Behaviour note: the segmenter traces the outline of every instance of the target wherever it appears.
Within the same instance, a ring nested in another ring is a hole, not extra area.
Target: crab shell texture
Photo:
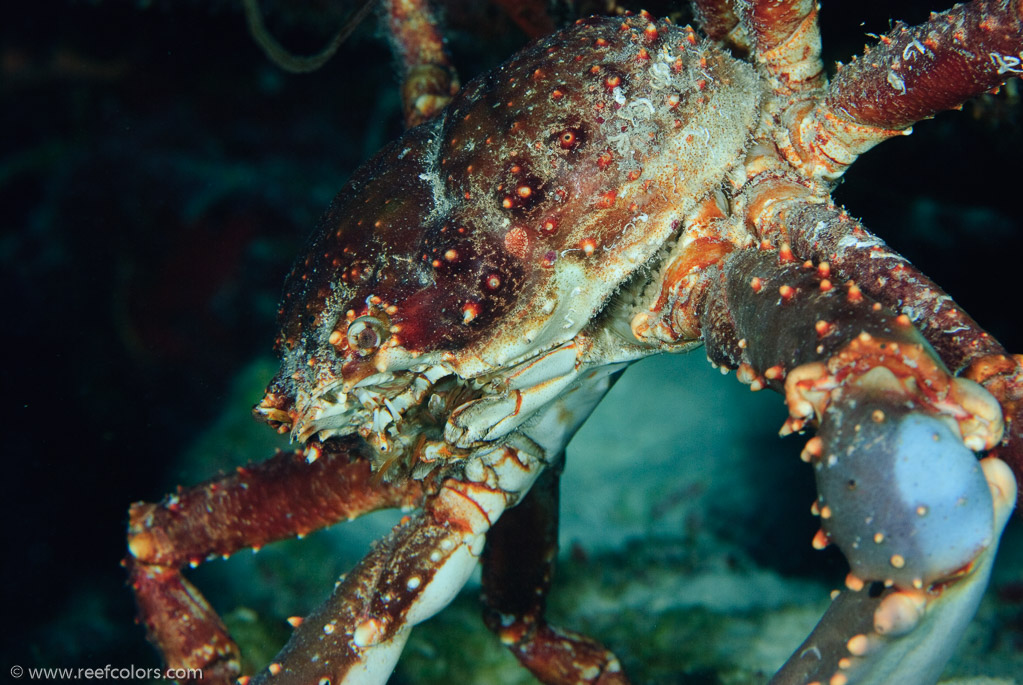
[[[818,474],[819,547],[834,542],[850,559],[854,571],[828,613],[774,683],[932,683],[977,608],[1016,489],[1010,468],[995,456],[978,463],[973,452],[1001,444],[1004,419],[997,401],[976,383],[953,377],[910,318],[869,299],[853,281],[834,288],[828,263],[795,260],[793,246],[753,234],[772,222],[785,223],[787,202],[828,212],[832,180],[868,145],[896,133],[852,125],[815,139],[813,117],[784,122],[824,91],[799,99],[796,88],[817,89],[819,72],[795,58],[781,76],[734,58],[715,43],[646,14],[616,18],[590,18],[534,44],[460,91],[447,108],[381,151],[341,190],[288,277],[279,316],[281,367],[255,412],[308,448],[208,484],[164,505],[135,505],[129,535],[133,584],[155,642],[240,673],[235,647],[217,618],[174,570],[194,548],[213,557],[381,507],[421,502],[422,512],[401,522],[295,631],[282,653],[255,681],[384,682],[412,628],[444,606],[465,583],[485,548],[497,555],[483,560],[488,624],[533,672],[553,678],[562,665],[574,674],[553,682],[622,682],[621,666],[609,650],[543,624],[543,605],[556,538],[557,463],[572,435],[626,364],[644,356],[706,344],[709,356],[755,388],[782,390],[790,413],[782,432],[796,432],[812,421],[822,427],[803,452]],[[331,508],[296,464],[345,474]],[[536,584],[500,556],[522,552],[520,539],[542,536],[523,565]],[[171,528],[178,538],[201,528],[207,538],[179,546],[165,541]],[[181,624],[206,628],[212,638],[179,640]],[[268,500],[301,502],[302,514],[266,505]],[[713,269],[700,290],[687,279]],[[815,27],[813,3],[809,3],[802,26]]]
[[[648,272],[662,247],[680,232],[681,221],[743,156],[756,124],[764,85],[751,68],[696,37],[694,30],[637,17],[618,20],[594,17],[534,45],[498,69],[471,82],[442,115],[406,133],[365,165],[339,194],[287,280],[280,316],[283,329],[276,344],[284,364],[256,411],[301,440],[359,431],[381,450],[393,449],[386,435],[409,407],[421,402],[429,385],[445,375],[484,381],[577,337],[635,275]],[[589,336],[591,349],[569,363],[624,361],[642,355],[622,316],[610,316],[606,331],[619,330],[613,345],[601,345],[601,335]],[[370,407],[386,405],[389,417],[382,420]],[[481,432],[454,441],[470,444]],[[641,284],[632,286],[633,296],[642,296]]]

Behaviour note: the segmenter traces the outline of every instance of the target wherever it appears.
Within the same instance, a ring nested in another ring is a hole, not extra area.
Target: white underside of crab
[[[462,379],[445,363],[419,364],[408,369],[382,372],[364,378],[345,391],[341,381],[320,386],[316,398],[299,395],[298,404],[302,409],[292,431],[293,439],[303,442],[316,435],[321,439],[358,432],[379,454],[377,466],[398,456],[414,457],[409,453],[415,448],[413,477],[422,477],[438,464],[456,460],[473,469],[486,462],[486,455],[500,451],[506,441],[520,426],[548,458],[558,454],[610,385],[609,377],[649,351],[634,347],[619,349],[621,345],[597,345],[583,336],[578,337],[502,372],[479,378]],[[422,440],[423,416],[421,409],[411,420],[407,415],[410,409],[424,407],[430,415],[445,422],[434,438]],[[467,396],[451,410],[450,397]],[[553,402],[561,409],[557,413],[547,410]],[[438,390],[438,381],[446,385]]]
[[[486,534],[507,507],[513,506],[529,489],[553,456],[559,455],[574,433],[611,386],[614,373],[627,364],[619,363],[575,373],[569,387],[523,420],[517,429],[503,436],[501,440],[478,447],[464,466],[463,481],[456,489],[445,487],[438,496],[441,507],[456,512],[453,518],[468,522],[469,530],[459,537],[445,537],[429,555],[443,561],[428,583],[408,588],[417,595],[401,625],[387,641],[374,641],[379,628],[371,619],[356,629],[352,639],[361,656],[360,663],[348,671],[340,682],[351,685],[382,685],[388,680],[413,626],[433,616],[454,599],[475,568],[483,548]],[[529,364],[519,380],[535,380],[546,375]],[[562,350],[550,361],[551,369],[560,369],[569,352]],[[544,386],[543,380],[528,387]]]

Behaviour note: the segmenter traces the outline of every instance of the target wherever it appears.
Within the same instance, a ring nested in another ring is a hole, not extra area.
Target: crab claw
[[[965,444],[955,422],[898,394],[848,386],[827,408],[819,434],[821,441],[813,451],[819,494],[817,505],[826,539],[838,545],[851,565],[847,591],[840,592],[815,630],[772,680],[772,685],[817,682],[847,685],[895,683],[924,685],[935,682],[977,608],[986,587],[1000,536],[1016,501],[1016,481],[1008,465],[994,457],[979,461]]]
[[[822,525],[831,542],[837,544],[847,558],[855,577],[905,588],[923,589],[957,574],[993,542],[993,515],[988,485],[976,456],[965,446],[953,420],[915,407],[904,398],[884,393],[870,395],[857,388],[848,388],[841,399],[830,405],[820,431],[824,449],[815,464],[818,488],[818,507],[824,515]]]

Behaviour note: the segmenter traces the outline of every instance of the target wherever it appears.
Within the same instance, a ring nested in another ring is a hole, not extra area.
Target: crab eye
[[[360,355],[365,356],[372,354],[383,342],[386,331],[384,323],[376,317],[367,315],[356,318],[352,321],[347,330],[347,340],[350,348]]]

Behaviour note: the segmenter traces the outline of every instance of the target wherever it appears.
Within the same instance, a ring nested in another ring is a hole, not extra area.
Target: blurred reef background
[[[250,37],[238,2],[223,0],[56,0],[7,6],[0,27],[0,272],[4,288],[8,350],[1,368],[7,420],[3,512],[3,608],[8,621],[0,673],[14,666],[156,666],[156,653],[146,644],[121,567],[127,506],[270,454],[280,439],[248,415],[273,371],[274,312],[284,275],[318,217],[355,167],[401,130],[395,70],[374,18],[366,21],[321,70],[304,76],[287,75],[268,62]],[[698,350],[687,357],[648,360],[628,372],[569,449],[562,499],[562,557],[551,598],[551,619],[600,638],[620,655],[638,683],[762,684],[814,624],[847,569],[839,554],[812,551],[811,472],[797,458],[803,440],[776,438],[784,413],[779,397],[749,389],[711,370]],[[931,275],[1012,351],[1023,351],[1021,168],[1023,111],[1018,85],[919,126],[912,136],[887,142],[855,164],[836,194],[837,200]],[[190,575],[230,623],[257,667],[266,663],[288,634],[283,617],[308,612],[395,518],[385,514],[198,569]],[[483,626],[472,585],[450,608],[415,633],[392,683],[533,683]],[[1023,526],[1017,516],[1005,538],[992,587],[946,677],[990,676],[1003,685],[1023,670]],[[462,0],[446,3],[452,50],[463,80],[499,63],[527,40],[493,4]],[[828,63],[847,59],[897,18],[915,24],[952,3],[912,0],[889,3],[822,3],[823,36]],[[316,52],[362,2],[332,0],[264,0],[268,25],[281,42],[300,54]],[[657,0],[635,6],[665,14],[674,4]]]

